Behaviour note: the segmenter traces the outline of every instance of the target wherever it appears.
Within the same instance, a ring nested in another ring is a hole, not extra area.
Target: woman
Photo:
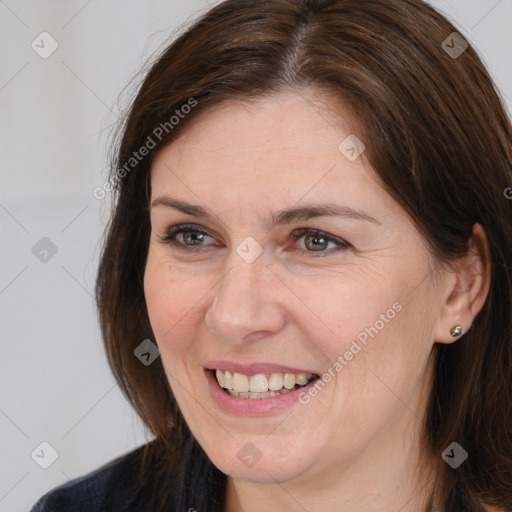
[[[317,511],[512,511],[511,360],[512,304],[512,205],[506,194],[512,184],[512,128],[505,109],[481,60],[454,27],[431,7],[419,0],[228,0],[211,9],[162,53],[147,75],[125,121],[111,172],[118,194],[107,233],[97,281],[98,310],[108,358],[119,385],[155,439],[127,455],[44,496],[33,510],[267,511],[277,509]]]

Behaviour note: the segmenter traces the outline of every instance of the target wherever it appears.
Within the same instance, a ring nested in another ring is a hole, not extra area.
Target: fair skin
[[[432,369],[429,357],[434,343],[453,343],[450,328],[460,323],[465,333],[484,303],[488,291],[489,269],[479,254],[487,250],[485,234],[477,224],[471,243],[474,249],[452,269],[436,266],[411,218],[382,187],[363,154],[351,162],[337,147],[355,129],[348,117],[327,109],[333,99],[305,89],[300,95],[290,92],[251,104],[234,101],[205,114],[153,160],[151,175],[151,234],[144,284],[148,313],[171,389],[191,430],[214,464],[228,476],[226,511],[261,512],[266,510],[380,512],[424,512],[429,486],[419,458],[419,442]],[[212,398],[205,371],[206,362],[219,360],[247,364],[262,362],[307,369],[322,376],[371,325],[378,328],[361,348],[308,403],[297,403],[273,413],[254,415],[226,412]],[[265,229],[270,214],[283,209],[328,203],[360,210],[367,217],[327,216],[287,222]],[[197,217],[156,201],[164,196],[211,209],[213,218]],[[204,235],[187,232],[175,236],[177,245],[198,249],[189,253],[161,240],[171,226],[192,222]],[[236,249],[248,237],[256,240],[263,252],[249,264]],[[295,239],[289,235],[300,228],[316,229],[350,244],[344,247],[307,233]],[[236,454],[249,442],[262,457],[250,468]],[[202,239],[193,246],[193,237]]]

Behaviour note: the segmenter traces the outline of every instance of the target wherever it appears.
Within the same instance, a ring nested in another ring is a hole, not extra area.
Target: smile
[[[320,378],[313,368],[284,366],[276,363],[255,362],[248,364],[223,360],[207,361],[203,367],[211,399],[226,414],[240,416],[264,416],[280,413],[284,411],[298,403],[300,394],[306,392]]]
[[[283,394],[289,393],[305,386],[318,377],[314,374],[298,373],[275,373],[267,374],[261,373],[250,376],[242,373],[226,371],[216,369],[215,374],[218,384],[222,388],[233,397],[248,399],[259,399],[273,397]]]

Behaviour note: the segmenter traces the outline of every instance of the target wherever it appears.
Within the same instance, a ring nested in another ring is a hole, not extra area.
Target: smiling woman
[[[118,193],[107,233],[97,281],[98,310],[108,359],[119,385],[155,439],[92,473],[48,493],[33,510],[260,512],[270,510],[378,512],[472,512],[512,510],[512,274],[512,204],[504,193],[512,183],[512,125],[481,59],[446,19],[420,0],[228,0],[215,6],[164,51],[147,74],[124,124],[111,173]],[[148,154],[119,179],[118,169],[158,130]],[[169,128],[165,124],[177,110],[182,113]],[[150,357],[154,342],[161,357]]]

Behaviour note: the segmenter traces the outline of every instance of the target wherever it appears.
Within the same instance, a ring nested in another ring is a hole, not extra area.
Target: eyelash
[[[195,232],[193,233],[209,236],[206,232],[198,228],[198,226],[191,224],[180,224],[169,228],[164,236],[160,236],[160,241],[165,244],[173,246],[185,252],[199,252],[203,250],[205,246],[192,246],[180,243],[176,239],[176,235],[186,232]],[[350,244],[333,236],[319,230],[308,228],[298,228],[291,233],[291,237],[297,240],[308,234],[313,234],[322,238],[327,242],[333,242],[338,246],[335,251],[349,249]],[[320,257],[326,254],[330,254],[332,250],[314,251],[310,251],[303,249],[298,249],[309,254],[313,257]]]

